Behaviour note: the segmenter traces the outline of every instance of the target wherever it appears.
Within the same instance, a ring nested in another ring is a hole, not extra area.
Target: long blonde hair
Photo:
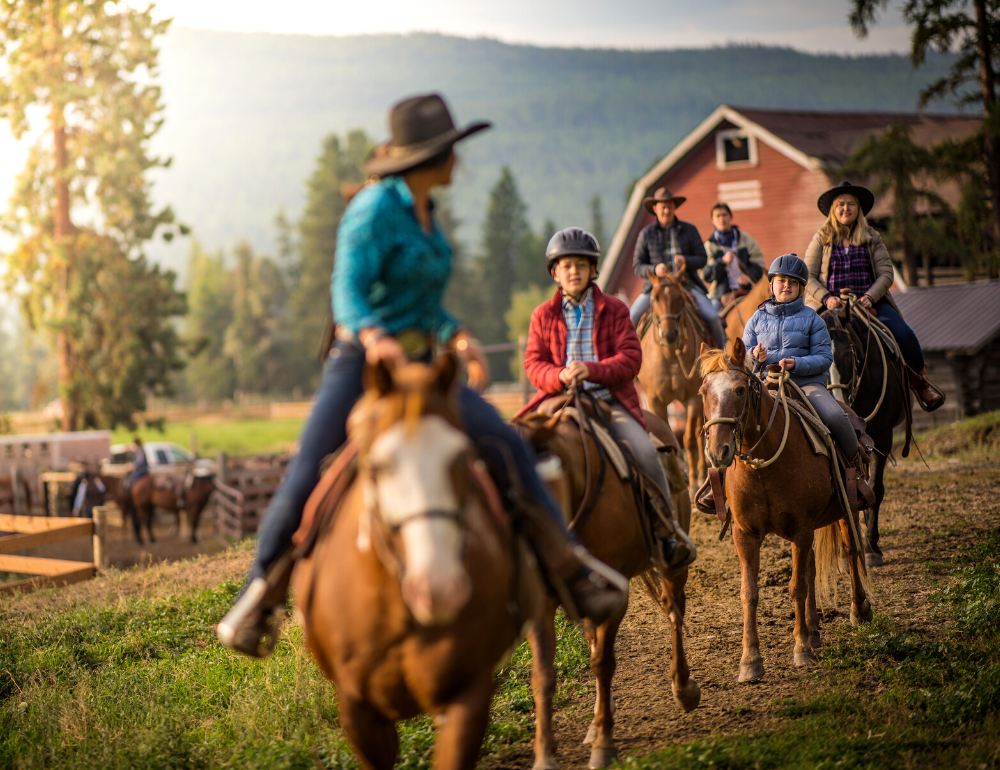
[[[839,243],[847,239],[852,246],[862,246],[867,244],[869,237],[869,225],[856,196],[845,193],[854,199],[858,207],[858,216],[850,226],[843,225],[837,219],[834,212],[834,206],[836,199],[831,204],[827,219],[820,231],[821,242],[824,246]]]

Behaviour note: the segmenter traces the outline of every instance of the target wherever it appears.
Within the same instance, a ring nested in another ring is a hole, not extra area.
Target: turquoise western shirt
[[[335,262],[331,289],[334,320],[356,334],[364,328],[379,326],[394,334],[410,327],[433,334],[441,341],[448,341],[458,329],[459,323],[441,304],[452,269],[453,251],[433,217],[433,231],[427,234],[421,227],[414,212],[412,193],[403,178],[393,176],[361,190],[345,211],[338,231]]]

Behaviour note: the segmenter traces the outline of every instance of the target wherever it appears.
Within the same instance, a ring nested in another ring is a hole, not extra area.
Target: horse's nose
[[[676,326],[667,332],[666,337],[667,342],[672,344],[676,342],[678,338],[679,334],[679,330]]]
[[[410,608],[418,622],[426,626],[437,626],[451,624],[471,597],[471,582],[467,573],[459,565],[449,569],[437,569],[418,574],[409,574],[403,579],[402,592],[404,600]]]
[[[708,449],[707,453],[713,466],[717,468],[727,468],[733,459],[735,452],[734,447],[730,444],[726,442],[717,453],[714,449]]]

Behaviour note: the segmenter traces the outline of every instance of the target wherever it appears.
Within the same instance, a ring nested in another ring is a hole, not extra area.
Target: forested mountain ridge
[[[207,249],[227,248],[246,238],[257,251],[274,252],[274,217],[280,209],[297,219],[305,199],[306,182],[321,151],[323,137],[358,127],[377,138],[386,137],[385,108],[400,96],[435,89],[446,94],[460,123],[482,118],[494,121],[494,130],[463,143],[452,204],[463,226],[459,235],[475,250],[489,189],[505,164],[511,168],[535,226],[548,217],[560,226],[590,222],[588,203],[595,193],[603,198],[605,219],[612,231],[624,207],[626,187],[721,103],[777,108],[914,110],[920,88],[946,71],[947,60],[937,56],[915,73],[906,57],[810,55],[789,49],[742,46],[697,50],[641,51],[545,48],[431,34],[328,37],[236,33],[174,28],[162,40],[161,75],[167,121],[154,146],[161,154],[173,156],[173,167],[156,175],[156,198],[172,205]],[[156,254],[172,266],[184,268],[188,247],[176,242]]]

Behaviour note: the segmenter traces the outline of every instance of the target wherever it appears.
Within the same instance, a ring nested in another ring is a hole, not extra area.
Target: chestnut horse
[[[840,558],[841,537],[846,544],[851,578],[851,623],[872,620],[872,610],[866,594],[867,572],[861,553],[858,516],[853,510],[849,521],[835,491],[828,458],[814,453],[800,421],[775,402],[775,398],[745,366],[746,351],[741,339],[728,342],[726,352],[702,350],[701,364],[704,380],[701,391],[705,406],[708,460],[714,468],[725,469],[725,494],[731,513],[734,541],[741,567],[741,596],[744,618],[743,648],[739,681],[759,681],[764,675],[757,629],[758,579],[761,544],[766,536],[773,533],[792,544],[792,576],[788,587],[795,609],[793,664],[800,667],[816,661],[814,652],[820,645],[816,592],[817,579],[821,588],[834,582]]]
[[[197,529],[201,515],[215,489],[214,475],[201,468],[188,470],[183,479],[184,489],[183,501],[179,500],[176,490],[163,486],[158,486],[152,474],[144,476],[135,481],[127,492],[116,493],[115,498],[121,508],[123,498],[126,508],[122,508],[124,517],[131,511],[135,536],[138,543],[143,544],[142,527],[146,526],[150,543],[156,542],[153,531],[153,516],[155,507],[177,514],[178,533],[180,529],[180,516],[182,509],[186,513],[189,526],[191,543],[197,543]]]
[[[706,469],[702,436],[703,409],[699,391],[702,382],[697,359],[702,342],[712,343],[711,333],[706,329],[693,300],[681,286],[681,272],[673,273],[661,278],[649,270],[649,279],[652,284],[649,318],[640,322],[640,329],[650,323],[641,340],[643,359],[638,378],[646,394],[650,410],[664,422],[669,422],[667,410],[669,404],[676,400],[685,406],[686,420],[684,442],[691,474],[692,488],[697,488],[705,478]]]
[[[700,689],[690,674],[683,647],[683,624],[687,567],[669,574],[661,563],[653,563],[642,523],[630,482],[621,480],[612,467],[607,468],[603,483],[599,483],[600,450],[589,432],[584,445],[578,424],[561,413],[551,418],[539,413],[524,415],[516,423],[539,450],[558,459],[562,470],[551,482],[566,514],[592,508],[592,513],[577,533],[580,542],[596,557],[629,578],[642,575],[647,591],[671,619],[673,650],[670,671],[675,702],[686,712],[696,708],[700,701]],[[606,767],[618,756],[613,734],[615,705],[611,687],[616,665],[614,646],[619,627],[627,609],[627,602],[618,613],[597,627],[588,621],[583,626],[591,648],[591,667],[598,686],[593,719],[583,743],[593,743],[589,767]],[[550,599],[528,634],[533,653],[532,688],[536,707],[535,770],[555,770],[556,740],[552,728],[552,701],[556,686],[554,664],[556,603]],[[685,475],[678,456],[680,448],[675,439],[664,464],[679,523],[686,531],[690,522],[690,502]],[[648,420],[658,419],[647,413]]]
[[[310,555],[299,562],[293,576],[296,603],[302,613],[306,641],[319,666],[337,688],[341,726],[365,769],[391,770],[398,755],[397,721],[428,712],[437,719],[434,767],[442,770],[474,767],[487,727],[495,684],[493,672],[518,641],[524,623],[536,614],[543,590],[536,565],[517,544],[496,492],[459,421],[454,386],[458,370],[454,355],[442,355],[428,365],[414,363],[392,372],[382,364],[369,371],[366,392],[350,416],[349,435],[358,447],[358,477],[344,493]],[[314,498],[308,505],[323,507],[330,501]]]
[[[765,275],[752,287],[748,293],[738,300],[722,319],[727,339],[741,339],[743,334],[746,323],[763,301],[769,297],[769,278]]]
[[[18,472],[14,472],[13,479],[11,474],[0,475],[0,510],[10,513],[27,515],[31,513],[32,500],[30,486],[26,478]],[[15,488],[14,479],[18,480]]]

